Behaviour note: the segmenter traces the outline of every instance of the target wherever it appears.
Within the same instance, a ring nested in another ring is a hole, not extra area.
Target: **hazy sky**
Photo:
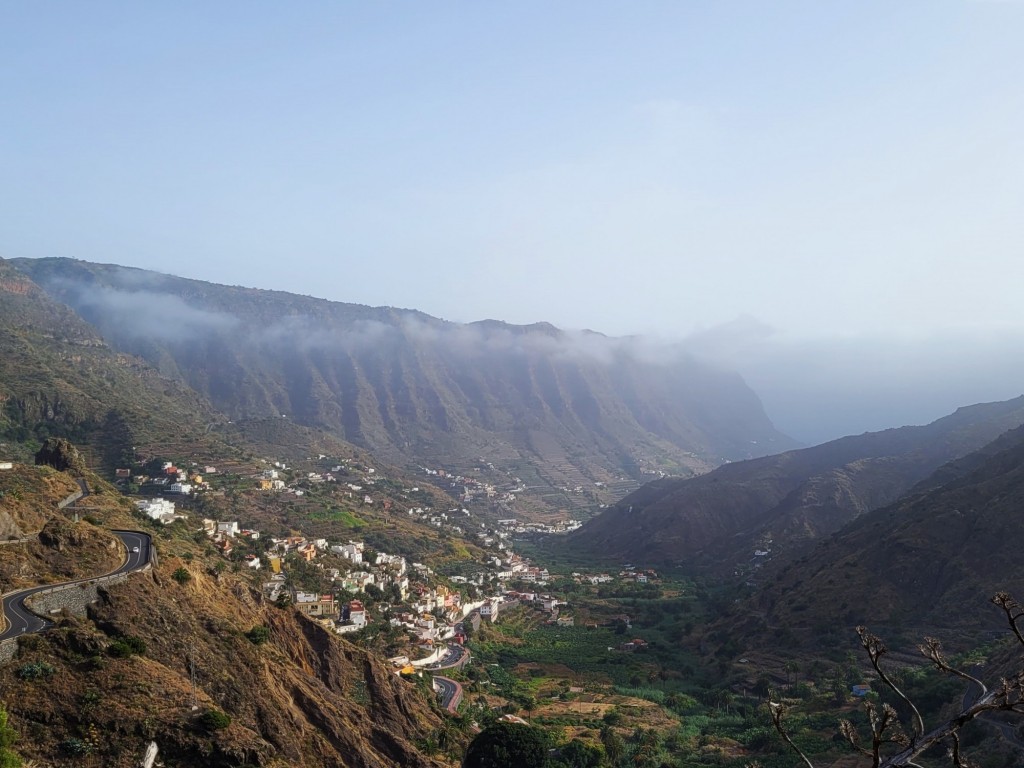
[[[548,321],[615,334],[650,332],[673,338],[750,314],[785,338],[933,338],[942,334],[1011,333],[1024,327],[1020,293],[1024,280],[1024,1],[744,2],[325,2],[0,2],[0,256],[67,256],[151,268],[212,281],[275,288],[352,302],[412,307],[452,320]]]

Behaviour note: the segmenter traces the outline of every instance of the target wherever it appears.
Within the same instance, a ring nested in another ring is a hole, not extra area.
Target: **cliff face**
[[[530,468],[522,475],[527,485],[589,486],[639,474],[642,468],[668,468],[683,472],[703,471],[724,462],[777,452],[795,445],[772,427],[755,395],[736,374],[710,369],[676,348],[649,349],[636,339],[615,339],[591,332],[565,332],[543,323],[519,327],[492,321],[464,325],[446,322],[414,311],[336,303],[282,293],[216,285],[119,267],[55,259],[16,262],[54,297],[74,308],[116,349],[142,356],[165,374],[178,377],[234,419],[283,414],[304,425],[320,427],[394,462],[473,467],[483,459]]]
[[[6,705],[13,728],[20,733],[19,753],[47,764],[74,757],[89,765],[135,768],[150,740],[157,742],[165,766],[357,766],[361,768],[441,765],[415,745],[442,724],[432,692],[398,678],[380,659],[328,632],[291,609],[268,605],[238,574],[216,574],[190,540],[157,539],[161,563],[153,572],[132,574],[125,583],[100,588],[98,602],[89,607],[87,617],[55,616],[57,627],[43,634],[21,637],[16,657],[0,667],[0,698]],[[53,493],[39,494],[39,513],[47,517],[45,542],[0,547],[0,575],[8,587],[26,582],[41,583],[104,572],[117,560],[106,529],[87,522],[73,523],[51,509],[63,488],[54,486]],[[89,498],[93,513],[107,525],[132,525],[125,503],[96,480],[98,492]],[[127,636],[141,641],[145,652],[125,658],[111,652],[112,643]],[[213,730],[200,719],[209,710],[225,712],[232,720],[226,728]],[[245,634],[258,625],[269,628],[269,640],[258,645]],[[170,577],[177,568],[185,568],[191,576],[184,584]],[[38,468],[22,468],[42,480],[56,473]]]

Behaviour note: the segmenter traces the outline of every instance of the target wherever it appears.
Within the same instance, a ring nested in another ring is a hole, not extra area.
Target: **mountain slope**
[[[398,679],[383,661],[289,609],[269,604],[242,574],[222,573],[190,537],[153,529],[160,561],[151,572],[132,574],[127,582],[100,588],[99,599],[82,613],[53,615],[57,627],[43,634],[19,636],[15,658],[0,663],[0,699],[6,704],[12,727],[22,735],[16,747],[26,757],[52,764],[101,765],[116,768],[137,767],[150,740],[158,743],[162,765],[228,768],[241,765],[380,768],[441,765],[415,746],[443,724],[430,690]],[[0,547],[0,581],[5,587],[54,582],[106,572],[122,560],[108,527],[135,527],[130,502],[96,477],[90,477],[89,518],[75,523],[54,507],[75,482],[46,467],[19,466],[0,475],[0,508],[24,528],[34,527],[42,516],[48,535],[28,544]],[[111,647],[124,636],[141,640],[145,652],[125,658]],[[200,717],[209,710],[223,711],[231,718],[229,726],[211,730]],[[258,625],[267,628],[266,642],[254,643],[245,634]],[[9,503],[13,489],[33,489],[31,498],[19,493],[19,506]],[[188,579],[172,577],[178,568],[188,573]]]
[[[647,562],[706,563],[727,574],[741,563],[748,562],[755,548],[767,547],[770,539],[775,555],[790,556],[804,542],[828,535],[867,511],[893,502],[946,462],[978,449],[1006,430],[1024,423],[1024,397],[1010,401],[968,407],[926,426],[900,428],[844,438],[815,447],[728,465],[698,478],[657,480],[633,493],[583,526],[569,540],[575,547],[620,558]]]
[[[925,627],[933,634],[952,629],[1001,627],[1000,613],[984,608],[984,601],[998,590],[1024,596],[1024,571],[1020,566],[1020,548],[1024,537],[1024,428],[1020,427],[969,457],[941,469],[926,490],[863,516],[785,568],[755,598],[768,626],[827,628],[853,626],[860,623],[911,629]]]
[[[16,262],[52,294],[92,322],[113,347],[142,356],[168,375],[178,376],[233,418],[284,414],[300,423],[326,429],[391,461],[440,464],[458,470],[478,464],[482,458],[516,472],[526,486],[589,487],[664,469],[685,473],[705,470],[724,461],[774,453],[794,445],[772,427],[754,393],[734,374],[711,370],[678,350],[648,350],[635,340],[609,338],[592,332],[568,333],[546,324],[519,327],[491,321],[463,325],[445,322],[414,311],[343,304],[276,292],[222,286],[121,267],[54,259]]]
[[[204,436],[205,424],[215,418],[208,404],[182,383],[163,377],[141,359],[112,351],[95,330],[65,306],[53,300],[22,273],[0,259],[0,440],[7,440],[12,450],[24,449],[50,435],[70,437],[88,451],[93,465],[123,465],[130,460],[135,446],[143,452],[156,443],[172,451],[177,441],[190,445],[213,444]]]

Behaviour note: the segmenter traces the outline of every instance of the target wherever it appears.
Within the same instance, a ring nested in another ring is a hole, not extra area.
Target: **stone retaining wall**
[[[0,643],[0,664],[5,664],[11,661],[15,656],[19,647],[17,638],[10,638],[1,642]]]
[[[102,586],[115,583],[122,583],[127,580],[129,573],[124,573],[67,586],[55,587],[52,591],[37,593],[26,600],[26,606],[40,617],[49,617],[66,609],[74,615],[85,616],[87,607],[98,600],[98,589]]]

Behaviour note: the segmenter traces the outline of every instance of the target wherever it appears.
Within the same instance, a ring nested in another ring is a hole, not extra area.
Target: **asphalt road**
[[[62,583],[41,585],[12,593],[3,598],[2,605],[3,614],[7,622],[7,628],[0,636],[0,641],[26,634],[40,632],[48,628],[52,623],[33,614],[24,604],[26,599],[37,593],[57,587],[86,583],[98,577],[91,577]],[[124,563],[116,570],[102,576],[124,573],[141,569],[150,561],[152,543],[151,537],[147,534],[130,531],[111,531],[122,540],[127,550],[127,556]]]
[[[447,649],[445,655],[434,664],[430,665],[427,669],[442,669],[454,667],[462,661],[464,655],[468,653],[467,649],[460,645],[456,644],[450,644]]]
[[[457,709],[458,702],[455,697],[461,692],[461,685],[457,682],[451,679],[440,676],[433,676],[433,682],[437,687],[441,702],[441,706],[450,712],[455,713]]]

